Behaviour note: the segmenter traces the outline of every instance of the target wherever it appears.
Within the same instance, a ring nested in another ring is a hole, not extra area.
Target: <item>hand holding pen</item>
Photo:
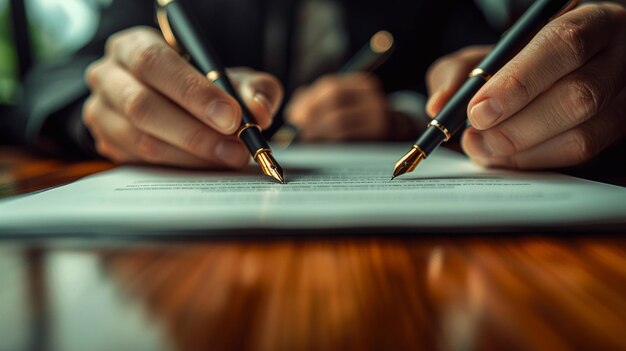
[[[394,39],[391,33],[384,31],[379,31],[372,36],[368,43],[361,48],[338,72],[321,77],[309,86],[298,89],[285,109],[285,116],[287,121],[297,128],[298,139],[306,141],[318,140],[381,139],[385,137],[388,131],[387,106],[386,95],[376,77],[370,73],[386,61],[392,54],[394,47]],[[274,138],[279,139],[284,128]],[[291,134],[295,133],[292,128]]]
[[[99,154],[118,163],[146,163],[184,167],[223,169],[239,169],[249,164],[250,153],[236,136],[242,120],[242,110],[238,101],[211,82],[168,44],[158,30],[146,27],[135,27],[113,34],[107,42],[104,56],[90,65],[86,72],[86,80],[90,89],[90,95],[83,106],[83,120],[94,139],[96,148]],[[282,87],[275,78],[267,74],[245,69],[234,69],[227,72],[237,85],[242,100],[262,129],[268,127],[282,99]]]
[[[157,20],[165,39],[170,46],[187,56],[192,64],[216,87],[222,90],[235,100],[241,112],[241,121],[235,133],[236,137],[241,140],[263,173],[279,182],[284,183],[283,171],[280,165],[273,156],[271,148],[262,134],[262,128],[253,114],[235,88],[225,69],[218,54],[202,30],[198,21],[194,16],[192,9],[185,0],[157,0]],[[267,99],[260,99],[256,98],[257,102],[262,104],[267,103]]]
[[[571,11],[554,20],[538,33],[531,43],[489,80],[470,101],[466,110],[472,127],[463,132],[462,145],[468,156],[477,163],[484,166],[532,169],[563,167],[584,163],[608,147],[626,138],[626,10],[614,4],[603,3],[585,5]],[[444,71],[454,71],[454,67],[463,66],[472,55],[480,56],[482,52],[470,49],[461,54],[459,59],[448,60],[447,67],[434,67],[442,79],[433,79],[433,92],[447,89],[442,83],[447,80],[454,86],[456,78],[452,75],[445,77]],[[441,104],[433,103],[431,107],[435,111]]]
[[[540,0],[535,2],[516,24],[512,26],[494,48],[476,47],[468,48],[438,61],[430,70],[428,82],[431,95],[427,108],[428,113],[436,116],[435,121],[420,138],[410,152],[395,165],[394,177],[411,171],[442,142],[458,129],[464,129],[466,115],[472,126],[464,131],[462,142],[464,150],[477,163],[488,166],[528,169],[571,166],[588,160],[607,147],[626,137],[626,64],[626,10],[618,5],[606,3],[586,5],[574,10],[577,1]]]
[[[498,165],[524,168],[571,165],[591,156],[588,137],[593,132],[600,140],[607,137],[612,142],[619,138],[619,134],[606,129],[606,124],[598,122],[594,128],[586,124],[602,107],[596,99],[601,96],[617,96],[625,84],[614,84],[609,76],[603,77],[602,66],[624,57],[623,50],[607,58],[595,57],[611,40],[603,40],[594,37],[611,31],[611,27],[618,31],[618,41],[623,39],[624,9],[616,5],[605,4],[582,8],[559,18],[574,7],[578,1],[554,0],[537,0],[503,36],[496,46],[471,72],[469,78],[450,96],[428,128],[418,139],[410,151],[397,162],[392,177],[413,171],[420,162],[465,125],[467,109],[473,126],[486,131],[474,134],[474,141],[483,147],[484,156],[502,156]],[[439,91],[430,101],[430,110],[443,99]],[[612,113],[615,127],[620,125],[619,113]],[[593,66],[598,74],[594,77],[584,73]],[[501,127],[487,134],[486,129],[502,123]],[[615,67],[621,80],[624,76],[622,68]],[[466,134],[465,142],[473,136],[471,128]],[[505,113],[518,115],[506,121]],[[490,99],[488,95],[500,95],[501,99]],[[504,111],[503,105],[508,105],[509,111]],[[602,81],[603,86],[597,84],[598,78]],[[554,18],[551,24],[541,29]],[[617,89],[605,89],[612,86]],[[533,155],[537,162],[532,162]]]
[[[108,41],[104,56],[92,64],[85,75],[92,94],[84,105],[83,119],[94,138],[97,150],[101,155],[119,163],[145,163],[199,168],[236,169],[248,165],[250,154],[234,134],[240,126],[241,110],[234,99],[209,81],[165,42],[160,32],[149,27],[135,27],[115,34]],[[282,97],[282,89],[277,80],[266,74],[252,71],[234,70],[229,73],[238,84],[243,99],[262,127],[268,127]]]

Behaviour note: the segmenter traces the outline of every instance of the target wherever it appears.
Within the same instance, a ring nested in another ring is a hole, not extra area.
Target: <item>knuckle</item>
[[[139,126],[144,124],[149,116],[150,102],[150,94],[147,90],[139,88],[141,89],[130,89],[124,94],[122,110],[124,113],[134,125]]]
[[[580,123],[581,122],[585,121],[597,113],[601,107],[601,94],[599,86],[588,79],[577,79],[567,83],[567,93],[565,98],[562,102],[563,109],[565,113],[565,117],[571,119]]]
[[[152,43],[139,48],[138,48],[132,57],[129,66],[130,71],[139,76],[143,76],[144,72],[150,71],[157,67],[161,61],[165,51],[163,46],[156,43]]]
[[[119,33],[115,33],[108,38],[105,44],[105,54],[108,55],[112,55],[117,51],[121,41],[125,38],[125,32],[117,32]]]
[[[521,146],[519,142],[515,136],[515,133],[507,128],[503,127],[498,127],[493,130],[493,132],[484,134],[486,138],[490,139],[493,151],[499,155],[514,155],[521,151]]]
[[[434,61],[428,69],[426,73],[427,80],[432,83],[433,83],[437,75],[440,71],[448,65],[451,64],[452,58],[449,56],[444,56]]]
[[[524,101],[529,101],[533,95],[533,89],[530,84],[519,78],[514,74],[512,73],[504,77],[503,82],[503,91],[510,91],[515,95],[520,97]]]
[[[83,111],[82,115],[83,123],[88,126],[94,125],[97,117],[96,106],[96,102],[95,98],[91,97],[85,101],[85,102],[83,106]]]
[[[194,105],[201,105],[205,106],[209,104],[212,99],[212,95],[208,87],[208,82],[200,77],[194,74],[187,74],[182,81],[181,94],[183,106],[184,105],[188,107]]]
[[[103,64],[99,61],[96,61],[88,66],[85,72],[85,79],[87,83],[88,86],[93,89],[99,85],[100,81],[101,72]]]
[[[98,140],[95,145],[96,151],[101,155],[110,159],[114,161],[118,161],[118,157],[114,151],[112,144],[106,141],[102,140]]]
[[[324,88],[328,94],[332,96],[336,96],[339,95],[342,89],[341,83],[337,80],[336,79],[332,79],[327,81]]]
[[[579,163],[584,162],[589,160],[597,154],[598,150],[598,143],[592,133],[586,129],[582,128],[578,128],[573,132],[571,137],[572,139],[571,145],[572,149],[571,151],[575,161]]]
[[[585,30],[584,26],[571,20],[565,20],[557,24],[548,26],[548,31],[545,39],[554,46],[558,48],[563,47],[565,48],[564,56],[569,57],[569,60],[573,61],[575,65],[580,65],[585,62],[587,51],[584,38],[584,34]]]
[[[190,152],[198,155],[202,155],[206,152],[204,146],[209,137],[206,133],[203,128],[196,128],[189,132],[183,140],[183,147]]]
[[[135,147],[139,155],[144,159],[148,161],[155,161],[160,159],[161,153],[161,148],[159,144],[155,139],[148,135],[143,133],[137,133],[135,140]]]

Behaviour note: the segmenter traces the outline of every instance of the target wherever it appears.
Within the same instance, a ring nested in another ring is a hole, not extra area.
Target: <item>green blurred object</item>
[[[25,7],[28,19],[28,25],[22,25],[28,28],[34,63],[49,62],[63,60],[84,45],[95,33],[98,23],[98,15],[100,7],[109,5],[110,0],[18,0]],[[0,0],[0,105],[14,105],[18,102],[20,85],[19,62],[13,41],[13,36],[10,6],[10,0]]]
[[[18,64],[16,55],[11,37],[11,24],[9,14],[8,1],[4,0],[0,0],[0,104],[15,104],[17,101],[18,75]]]

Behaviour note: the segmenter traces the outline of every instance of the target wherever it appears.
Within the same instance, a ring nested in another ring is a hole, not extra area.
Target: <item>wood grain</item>
[[[90,310],[101,329],[113,328],[125,317],[120,311],[104,313],[93,306],[93,296],[113,290],[113,304],[143,311],[152,326],[132,336],[142,341],[157,329],[165,349],[192,350],[250,349],[255,350],[385,350],[408,349],[443,350],[626,350],[626,230],[616,234],[588,233],[554,236],[537,233],[513,235],[461,235],[383,236],[260,238],[153,242],[121,240],[110,242],[84,241],[80,243],[0,241],[0,259],[15,255],[26,266],[24,283],[28,288],[28,319],[39,321],[31,331],[36,348],[60,349],[80,339],[80,331],[56,335],[54,325],[65,325],[67,316]],[[2,187],[7,195],[55,185],[114,166],[105,162],[74,163],[35,157],[23,153],[3,151]],[[72,295],[68,312],[59,305],[59,291],[90,291]],[[0,273],[0,320],[10,301],[1,299],[9,281]],[[129,349],[120,336],[106,340],[111,349]],[[84,262],[96,262],[98,270],[86,274]],[[79,271],[87,275],[84,279],[63,279]],[[7,347],[0,339],[0,349]]]
[[[505,239],[493,238],[355,238],[286,240],[263,242],[223,242],[110,252],[104,261],[105,269],[125,293],[138,298],[156,317],[166,321],[169,334],[181,350],[220,349],[297,350],[304,349],[431,349],[454,350],[490,349],[558,350],[579,349],[626,349],[626,248],[621,238],[564,238],[520,237]]]

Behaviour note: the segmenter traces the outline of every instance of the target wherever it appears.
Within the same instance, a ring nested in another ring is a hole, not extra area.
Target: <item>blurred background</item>
[[[20,70],[24,70],[29,67],[21,67],[17,58],[20,47],[31,52],[24,53],[29,56],[22,59],[22,66],[31,64],[44,60],[60,60],[87,42],[95,32],[98,24],[98,15],[101,7],[109,4],[112,0],[0,0],[0,103],[9,105],[15,104],[19,97],[19,84]],[[25,38],[28,42],[21,42]]]

